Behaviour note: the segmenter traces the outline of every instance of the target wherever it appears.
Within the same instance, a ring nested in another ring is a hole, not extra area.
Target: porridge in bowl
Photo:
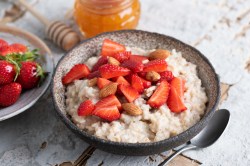
[[[158,50],[145,50],[138,48],[129,48],[105,38],[100,55],[88,59],[85,64],[78,64],[65,74],[62,81],[66,88],[66,110],[75,124],[81,129],[103,139],[119,142],[136,143],[153,142],[163,140],[180,133],[186,130],[199,121],[205,112],[207,97],[204,89],[201,84],[201,80],[197,77],[196,65],[186,61],[182,56],[180,52],[157,49]]]

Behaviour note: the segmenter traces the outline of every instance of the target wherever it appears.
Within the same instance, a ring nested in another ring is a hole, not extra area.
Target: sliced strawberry
[[[125,61],[120,65],[123,67],[125,67],[129,69],[135,73],[143,71],[143,68],[144,66],[142,62],[139,62],[131,60],[127,60]]]
[[[100,57],[96,64],[94,65],[91,71],[93,72],[98,70],[100,66],[101,66],[108,63],[108,58],[106,57]]]
[[[122,52],[126,50],[125,46],[124,46],[109,39],[105,39],[103,42],[101,51],[101,55],[104,56],[110,56],[118,52]]]
[[[0,40],[0,50],[1,52],[1,48],[8,45],[8,44],[5,40],[1,39]]]
[[[143,85],[145,89],[150,87],[151,86],[151,82],[146,80],[142,78],[141,79],[143,83]]]
[[[96,77],[100,77],[101,75],[99,70],[95,71],[91,73],[86,77],[89,79],[91,79]]]
[[[185,81],[183,79],[176,77],[174,78],[173,78],[170,85],[171,85],[169,97],[167,101],[167,104],[171,111],[177,113],[179,113],[185,111],[187,109],[184,104],[183,98],[184,94],[184,87]]]
[[[131,82],[131,86],[135,89],[140,93],[142,93],[144,91],[144,87],[142,79],[138,76],[134,74],[132,76]]]
[[[136,73],[139,74],[137,75],[143,78],[145,78],[147,73],[148,72],[142,72],[144,71]]]
[[[75,80],[83,78],[88,76],[90,72],[89,68],[84,64],[78,64],[76,65],[72,68],[71,69],[62,79],[62,83],[65,85],[66,85],[74,81]]]
[[[118,78],[114,81],[119,84],[130,85],[130,83],[122,76],[121,76],[117,77]]]
[[[144,63],[142,62],[149,59],[145,56],[139,55],[131,55],[130,58],[130,60],[142,63]]]
[[[113,106],[98,107],[93,111],[93,115],[97,116],[103,119],[111,122],[112,121],[119,119],[121,115],[117,107],[113,105]]]
[[[123,63],[121,62],[125,62],[124,61],[129,59],[131,55],[131,52],[129,51],[125,51],[121,52],[118,52],[110,56],[116,59],[120,62]]]
[[[177,91],[174,87],[171,86],[170,91],[169,98],[168,96],[167,104],[169,108],[172,112],[179,113],[185,111],[187,109],[186,106],[185,106],[183,101],[179,95]]]
[[[182,79],[178,77],[176,77],[172,79],[171,83],[171,87],[175,88],[175,89],[183,101],[183,99],[185,88],[185,80]]]
[[[139,97],[139,94],[133,87],[121,84],[118,86],[118,87],[122,93],[126,98],[129,102],[132,102]]]
[[[112,82],[104,78],[98,78],[97,81],[97,87],[98,85],[99,89],[103,89],[102,88]]]
[[[169,93],[170,87],[169,83],[165,80],[164,79],[156,89],[150,98],[147,102],[150,106],[154,108],[158,108],[163,105],[167,101]]]
[[[10,45],[13,49],[14,48],[16,53],[24,53],[28,51],[28,49],[25,45],[18,43],[14,43]]]
[[[101,72],[101,77],[108,79],[111,78],[115,77],[128,75],[130,72],[130,70],[126,68],[110,64],[107,64],[102,66],[99,68],[100,74]]]
[[[78,115],[81,116],[86,116],[91,115],[93,111],[95,108],[95,107],[91,100],[84,100],[86,101],[82,102],[78,108]]]
[[[170,71],[167,71],[159,73],[161,77],[159,81],[166,80],[169,82],[174,78],[173,73]]]
[[[115,106],[119,108],[117,109],[121,109],[121,104],[120,102],[115,95],[110,95],[106,97],[97,102],[95,106],[96,108],[99,107],[113,106],[113,105]]]
[[[144,65],[144,67],[143,71],[146,72],[152,71],[159,72],[163,72],[167,70],[167,64],[165,60],[158,59],[156,60],[151,61]]]

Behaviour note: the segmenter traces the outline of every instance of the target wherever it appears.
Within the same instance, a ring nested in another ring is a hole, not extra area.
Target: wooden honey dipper
[[[50,21],[44,17],[39,13],[29,4],[24,0],[19,0],[19,3],[31,13],[46,26],[46,28],[45,32],[48,38],[54,42],[56,44],[63,49],[67,51],[80,42],[80,37],[74,30],[63,23],[59,21]]]

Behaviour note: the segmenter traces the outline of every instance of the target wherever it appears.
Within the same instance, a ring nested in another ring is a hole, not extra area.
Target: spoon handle
[[[167,164],[174,158],[181,153],[187,150],[195,149],[196,147],[196,146],[189,144],[185,146],[174,153],[172,154],[160,164],[157,166],[165,166],[163,165]]]

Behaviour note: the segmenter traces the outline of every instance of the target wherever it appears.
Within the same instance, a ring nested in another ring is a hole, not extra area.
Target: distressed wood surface
[[[222,95],[219,108],[225,108],[230,110],[231,114],[231,121],[225,133],[220,140],[210,147],[202,150],[187,152],[177,158],[169,165],[174,166],[196,166],[201,164],[210,166],[211,165],[241,166],[250,165],[250,142],[248,138],[250,135],[250,131],[247,127],[250,123],[249,119],[250,115],[250,104],[249,100],[250,96],[250,72],[250,46],[250,0],[192,0],[188,1],[184,0],[159,0],[155,1],[149,0],[141,0],[142,4],[142,13],[140,22],[138,29],[146,30],[166,34],[177,38],[198,48],[201,52],[205,54],[214,66],[221,79],[222,85]],[[129,157],[110,154],[99,150],[91,150],[88,145],[77,137],[58,119],[54,113],[50,94],[48,93],[31,108],[27,111],[15,117],[0,123],[0,165],[33,165],[37,166],[44,165],[80,165],[100,165],[107,166],[126,165],[130,166],[135,165],[141,166],[148,165],[157,165],[163,161],[169,153],[167,152],[149,156],[133,157]],[[16,26],[27,30],[35,34],[45,41],[52,50],[57,62],[65,52],[55,46],[45,38],[43,25],[38,21],[29,13],[15,9],[10,1],[0,1],[0,22],[4,20],[6,22],[10,21],[9,25]],[[39,0],[29,1],[44,15],[53,20],[61,20],[70,25],[74,25],[74,21],[70,18],[73,5],[73,1],[61,0],[51,1]],[[7,21],[3,18],[4,16],[8,16]],[[10,12],[5,13],[6,10]]]

